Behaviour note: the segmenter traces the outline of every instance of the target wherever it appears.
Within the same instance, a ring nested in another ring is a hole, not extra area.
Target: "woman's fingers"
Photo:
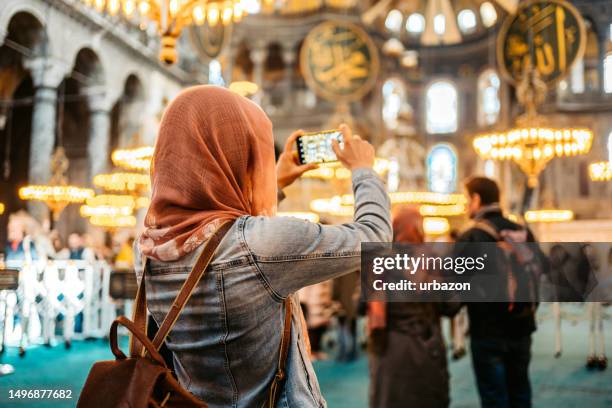
[[[347,125],[346,124],[342,124],[338,127],[341,132],[343,136],[344,142],[345,142],[351,139],[353,135],[352,132],[351,128]]]
[[[337,140],[333,139],[335,140],[332,140],[332,149],[336,155],[338,159],[338,160],[342,161],[343,157],[343,153]]]
[[[294,131],[289,137],[286,142],[284,149],[284,151],[289,153],[293,151],[295,143],[298,137],[300,137],[305,132],[301,129]]]
[[[311,170],[316,169],[319,167],[317,163],[308,163],[310,164],[306,164],[298,166],[297,168],[300,174],[302,174],[307,171]]]

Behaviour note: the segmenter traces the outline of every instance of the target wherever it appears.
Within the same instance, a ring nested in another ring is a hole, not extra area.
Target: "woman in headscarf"
[[[370,361],[370,408],[418,407],[429,408],[447,407],[449,403],[449,380],[445,347],[441,330],[440,319],[441,314],[454,315],[459,307],[458,303],[445,303],[391,302],[373,301],[368,303],[368,322]],[[423,219],[417,207],[408,206],[399,208],[393,215],[394,243],[419,245],[424,242]],[[422,253],[423,248],[414,247],[413,252]]]
[[[146,293],[150,312],[159,325],[207,241],[223,222],[231,220],[233,224],[221,242],[205,275],[165,341],[174,355],[174,365],[181,384],[212,407],[261,407],[266,400],[270,383],[276,373],[285,312],[284,300],[289,297],[292,302],[291,340],[278,405],[304,408],[325,406],[308,354],[299,304],[293,295],[300,288],[330,279],[359,268],[361,241],[389,241],[391,237],[389,201],[382,182],[373,171],[374,150],[370,144],[352,135],[349,127],[341,126],[345,146],[333,145],[340,162],[351,171],[355,201],[354,222],[336,226],[321,225],[292,218],[275,217],[278,193],[312,166],[298,165],[293,147],[301,131],[294,132],[289,138],[275,170],[272,124],[260,107],[249,100],[222,88],[209,86],[197,86],[184,91],[168,107],[162,120],[152,163],[152,201],[145,220],[145,229],[136,246],[136,252],[150,259],[146,273]],[[137,273],[142,276],[143,266],[137,265]]]

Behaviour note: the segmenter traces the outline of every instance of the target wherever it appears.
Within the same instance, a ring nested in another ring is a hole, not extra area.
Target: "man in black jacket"
[[[516,315],[508,313],[508,303],[467,303],[470,326],[472,360],[482,407],[531,407],[531,390],[528,373],[531,351],[531,335],[536,329],[534,313],[523,313]],[[476,221],[483,221],[494,227],[497,231],[524,229],[520,225],[513,222],[503,216],[499,203],[500,193],[496,181],[483,177],[474,177],[467,180],[465,186],[468,196],[468,211],[471,218]],[[480,228],[471,228],[459,235],[458,242],[496,242],[496,238]],[[533,235],[528,231],[527,241],[535,242]]]

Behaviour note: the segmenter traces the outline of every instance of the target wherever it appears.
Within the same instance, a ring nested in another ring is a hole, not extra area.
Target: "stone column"
[[[237,54],[238,49],[239,49],[238,45],[232,43],[225,51],[225,63],[223,75],[224,80],[227,87],[229,87],[233,80],[233,71]]]
[[[108,171],[110,152],[109,153],[110,141],[110,105],[108,101],[107,95],[102,87],[91,87],[86,90],[88,97],[88,104],[90,115],[90,123],[88,147],[89,173],[89,179],[96,175]]]
[[[284,93],[283,108],[287,112],[294,108],[293,76],[296,58],[295,43],[282,43],[282,57],[285,68],[284,76]]]
[[[252,49],[250,55],[251,59],[254,63],[253,74],[253,81],[258,85],[260,89],[257,94],[253,96],[253,100],[260,105],[262,104],[262,100],[264,92],[264,77],[265,63],[267,56],[267,49],[266,44],[258,43]]]
[[[57,96],[57,88],[67,73],[66,66],[59,61],[45,60],[41,58],[26,61],[24,65],[31,71],[35,91],[34,96],[34,103],[32,115],[32,126],[29,171],[29,181],[34,184],[45,184],[50,178],[50,166],[56,135]]]
[[[48,182],[51,176],[51,160],[56,138],[56,127],[58,87],[68,71],[67,65],[61,61],[39,58],[24,61],[24,65],[31,73],[34,89],[34,101],[32,114],[31,143],[29,159],[29,183],[34,184],[44,184]],[[43,203],[31,201],[28,205],[28,209],[31,215],[40,221],[48,217],[48,210]]]

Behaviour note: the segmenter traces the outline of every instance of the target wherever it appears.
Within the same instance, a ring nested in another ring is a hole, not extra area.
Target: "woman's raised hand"
[[[282,189],[291,184],[305,172],[316,168],[319,166],[315,163],[300,165],[299,163],[297,154],[294,148],[297,138],[303,134],[304,130],[297,130],[291,134],[286,143],[283,151],[279,157],[276,167],[277,179],[277,184],[279,189]]]
[[[343,124],[339,128],[343,135],[343,148],[340,147],[339,143],[335,140],[332,141],[332,147],[338,159],[342,165],[352,171],[359,168],[373,168],[375,156],[375,152],[373,146],[368,142],[362,139],[357,135],[353,135],[349,125]]]

